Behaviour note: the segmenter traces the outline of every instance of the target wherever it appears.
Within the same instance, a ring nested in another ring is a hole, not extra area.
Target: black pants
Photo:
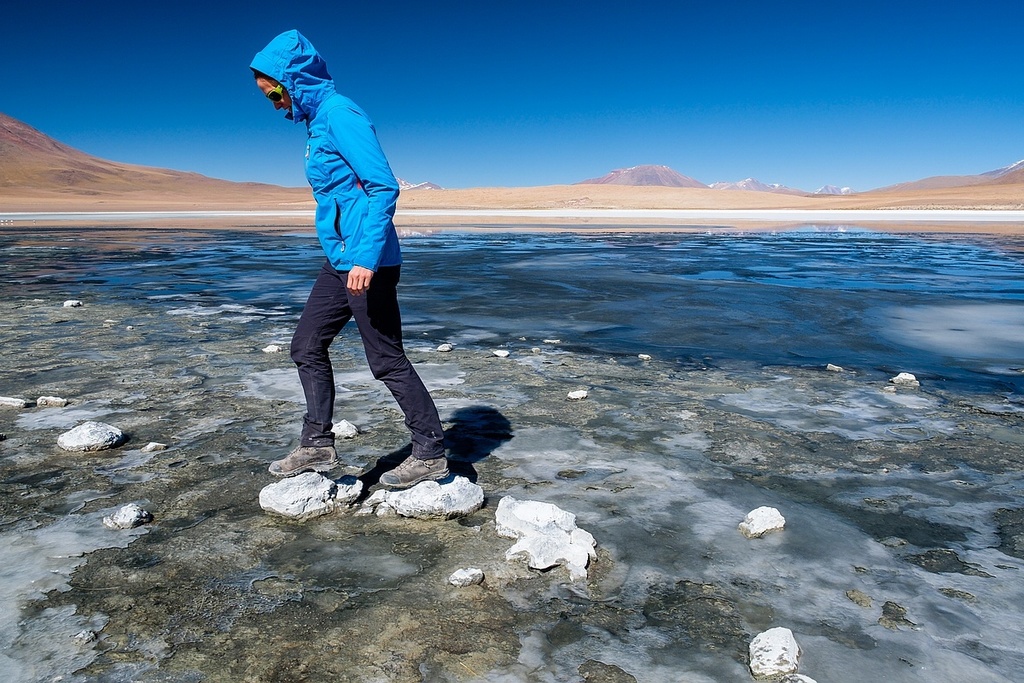
[[[405,424],[412,433],[413,455],[422,459],[444,455],[443,431],[435,404],[404,352],[397,294],[401,266],[380,267],[374,275],[367,293],[360,296],[350,296],[346,287],[348,272],[335,270],[329,263],[325,263],[310,293],[291,342],[291,356],[296,365],[305,396],[307,408],[301,438],[301,446],[324,446],[333,444],[332,422],[335,397],[335,381],[328,348],[345,324],[354,316],[372,375],[387,386],[405,415]]]

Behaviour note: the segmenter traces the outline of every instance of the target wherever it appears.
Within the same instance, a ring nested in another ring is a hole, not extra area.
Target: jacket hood
[[[326,63],[310,42],[296,30],[289,30],[275,37],[253,58],[250,67],[271,77],[283,84],[292,101],[292,109],[287,116],[297,122],[314,118],[320,103],[336,91],[333,80],[328,72]]]

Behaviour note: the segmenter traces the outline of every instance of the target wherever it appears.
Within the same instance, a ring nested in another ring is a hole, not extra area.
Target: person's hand
[[[350,294],[357,296],[365,295],[370,285],[370,281],[375,272],[363,267],[354,265],[349,272],[347,282],[347,288]]]

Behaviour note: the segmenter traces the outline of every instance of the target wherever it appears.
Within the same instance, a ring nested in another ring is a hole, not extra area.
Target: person
[[[305,396],[306,407],[299,446],[268,468],[273,475],[289,476],[308,471],[327,471],[337,463],[332,424],[335,396],[334,376],[328,348],[348,321],[355,319],[372,375],[386,385],[403,411],[412,441],[412,454],[394,469],[381,475],[380,482],[391,488],[407,488],[422,481],[443,479],[449,475],[442,428],[435,403],[404,352],[397,289],[400,277],[401,251],[393,220],[399,189],[367,114],[350,99],[338,93],[323,58],[303,35],[293,29],[276,36],[250,63],[258,87],[289,120],[305,123],[308,134],[305,169],[316,203],[315,230],[326,257],[307,300],[291,342],[291,352]]]

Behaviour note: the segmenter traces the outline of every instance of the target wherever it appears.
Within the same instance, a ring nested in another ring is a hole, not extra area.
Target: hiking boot
[[[444,479],[450,475],[447,465],[447,459],[443,456],[425,460],[410,456],[394,469],[383,474],[380,478],[380,483],[392,489],[403,489],[411,487],[421,482],[431,480],[435,481]]]
[[[337,464],[336,452],[334,446],[316,447],[300,447],[295,449],[284,458],[273,462],[269,467],[269,472],[275,476],[284,477],[293,476],[305,472],[313,471],[320,472],[329,470]]]

